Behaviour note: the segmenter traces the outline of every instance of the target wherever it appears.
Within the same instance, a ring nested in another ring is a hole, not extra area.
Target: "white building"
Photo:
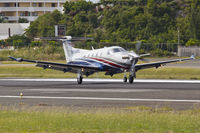
[[[66,1],[67,0],[0,0],[0,17],[7,18],[9,22],[14,22],[12,23],[18,22],[19,18],[24,18],[31,22],[32,21],[34,21],[37,17],[42,15],[46,13],[47,12],[51,12],[55,10],[59,10],[61,13],[63,10],[63,6]]]
[[[30,25],[30,23],[0,23],[0,30],[1,28],[0,33],[0,40],[4,40],[8,38],[9,38],[9,33],[10,35],[10,36],[17,35],[23,35],[25,33],[25,29],[27,29]]]

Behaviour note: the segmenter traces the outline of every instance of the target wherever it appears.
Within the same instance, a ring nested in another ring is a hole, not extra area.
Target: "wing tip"
[[[192,59],[195,59],[195,56],[193,55],[192,54],[190,58]]]
[[[11,56],[9,56],[7,57],[13,60],[15,60],[17,59]]]
[[[22,62],[24,60],[21,58],[17,58],[10,56],[8,56],[9,58],[18,62]]]

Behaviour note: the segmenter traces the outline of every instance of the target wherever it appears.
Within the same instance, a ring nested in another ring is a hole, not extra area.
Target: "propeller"
[[[133,83],[133,79],[136,78],[136,74],[135,65],[137,62],[139,58],[140,60],[144,61],[143,57],[145,56],[143,55],[139,55],[139,50],[141,47],[141,41],[138,41],[136,44],[136,54],[134,51],[130,51],[128,54],[128,57],[131,62],[132,63],[129,71],[130,71],[129,82],[132,83]]]
[[[128,54],[129,58],[131,61],[135,59],[136,61],[138,59],[145,62],[149,62],[149,60],[148,59],[144,59],[144,57],[149,56],[150,56],[149,52],[148,54],[143,54],[139,55],[139,51],[141,47],[142,42],[141,41],[137,41],[136,46],[136,54],[134,51],[130,51]]]

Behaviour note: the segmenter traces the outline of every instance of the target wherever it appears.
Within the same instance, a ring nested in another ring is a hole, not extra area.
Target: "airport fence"
[[[200,56],[200,47],[196,46],[187,47],[183,46],[179,46],[178,49],[178,54],[177,55],[181,57],[192,56],[190,55]]]

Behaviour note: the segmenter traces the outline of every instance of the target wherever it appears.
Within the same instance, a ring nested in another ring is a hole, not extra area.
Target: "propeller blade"
[[[141,47],[142,42],[141,41],[137,41],[136,46],[136,53],[138,54]]]
[[[144,57],[152,55],[148,53],[146,54],[141,54],[140,57]]]
[[[150,62],[150,60],[142,58],[140,58],[141,61],[146,62]]]

